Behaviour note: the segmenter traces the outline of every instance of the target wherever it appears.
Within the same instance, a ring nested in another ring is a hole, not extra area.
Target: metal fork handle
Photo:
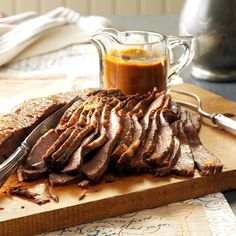
[[[214,114],[213,113],[212,118],[213,123],[214,123],[219,127],[225,130],[234,135],[236,135],[236,121],[225,116],[221,114]]]
[[[18,147],[12,155],[4,162],[0,165],[0,188],[1,188],[8,178],[19,166],[23,161],[27,155],[29,150],[29,146],[25,143],[22,143],[20,147]]]

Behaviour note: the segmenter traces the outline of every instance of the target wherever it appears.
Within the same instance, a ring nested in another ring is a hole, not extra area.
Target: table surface
[[[113,27],[122,30],[140,30],[140,29],[144,30],[160,32],[166,35],[178,35],[178,30],[179,16],[128,16],[124,17],[116,16],[111,16],[107,18],[109,18],[113,23]],[[206,89],[222,96],[226,98],[231,100],[236,101],[236,82],[217,82],[198,80],[191,76],[191,63],[181,74],[181,76],[185,82],[193,84]],[[232,209],[236,216],[236,190],[233,191],[225,192],[224,194]]]

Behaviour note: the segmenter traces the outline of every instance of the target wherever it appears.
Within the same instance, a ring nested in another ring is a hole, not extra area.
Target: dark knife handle
[[[0,165],[0,188],[1,188],[8,178],[19,166],[23,161],[27,155],[29,150],[29,146],[25,143],[22,143],[20,147],[18,147],[12,155],[5,161]]]

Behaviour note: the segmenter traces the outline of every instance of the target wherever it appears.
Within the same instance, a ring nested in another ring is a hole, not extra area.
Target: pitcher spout
[[[119,43],[118,40],[119,31],[115,29],[111,28],[103,28],[93,34],[91,38],[91,41],[102,54],[103,55],[109,51],[109,49],[112,45],[110,44]]]
[[[104,70],[103,65],[103,56],[112,48],[114,48],[114,44],[117,44],[118,42],[117,38],[118,40],[119,31],[115,30],[117,29],[109,28],[105,28],[101,29],[91,36],[91,41],[92,43],[96,48],[98,52],[99,60],[99,64],[100,70],[99,75],[100,83],[100,87],[102,87],[104,86],[103,81],[103,74]]]

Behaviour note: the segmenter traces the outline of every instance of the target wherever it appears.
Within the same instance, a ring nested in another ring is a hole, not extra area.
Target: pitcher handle
[[[169,50],[169,54],[174,53],[173,50],[176,47],[182,47],[184,50],[182,54],[176,62],[170,62],[170,66],[168,74],[168,78],[172,77],[171,76],[179,74],[192,60],[194,55],[195,47],[195,38],[191,36],[186,36],[180,37],[182,36],[168,36],[167,41],[167,46]]]

